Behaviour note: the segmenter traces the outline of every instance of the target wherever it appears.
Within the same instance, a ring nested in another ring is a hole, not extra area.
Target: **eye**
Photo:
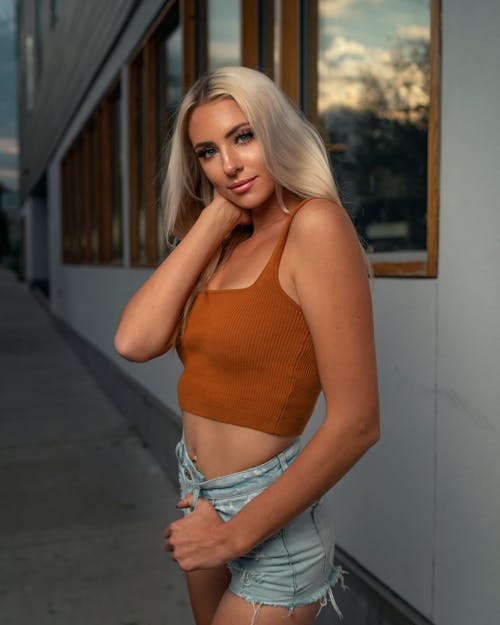
[[[245,144],[250,142],[254,137],[254,133],[250,130],[246,130],[239,133],[235,136],[235,143],[241,144]]]
[[[217,150],[213,147],[209,147],[207,146],[196,151],[195,153],[197,157],[197,158],[207,160],[211,159],[215,154]]]

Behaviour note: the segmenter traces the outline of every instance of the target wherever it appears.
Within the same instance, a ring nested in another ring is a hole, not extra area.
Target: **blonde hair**
[[[219,99],[230,98],[234,100],[248,120],[261,150],[265,166],[276,182],[276,192],[281,208],[288,213],[283,201],[283,188],[301,197],[320,196],[340,203],[324,143],[315,127],[299,112],[273,81],[260,72],[244,67],[221,67],[201,77],[188,91],[181,104],[171,139],[167,148],[168,167],[162,188],[165,234],[168,242],[174,237],[182,239],[198,218],[203,208],[212,201],[212,188],[202,171],[189,139],[188,126],[192,112],[199,105]],[[227,257],[240,241],[250,236],[252,230],[251,226],[237,228],[217,251],[201,275],[184,308],[181,323],[182,327],[198,291],[206,285],[222,260]],[[176,333],[177,339],[182,328]]]

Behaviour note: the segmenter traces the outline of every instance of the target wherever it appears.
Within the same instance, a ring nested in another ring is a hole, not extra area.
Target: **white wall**
[[[432,614],[433,592],[434,506],[435,470],[435,372],[436,284],[434,280],[379,279],[374,281],[372,292],[374,305],[378,368],[381,400],[381,439],[333,490],[331,506],[338,544],[395,592],[428,617]]]
[[[442,99],[439,264],[437,281],[376,280],[374,288],[375,317],[382,404],[382,440],[336,488],[332,498],[338,541],[361,563],[432,620],[441,625],[500,624],[500,157],[500,86],[499,51],[500,3],[493,0],[472,4],[467,1],[442,0]]]
[[[375,279],[373,288],[382,413],[382,439],[337,486],[329,500],[338,543],[377,577],[438,625],[500,624],[500,362],[500,237],[499,113],[500,89],[497,36],[500,23],[500,2],[487,0],[470,5],[468,0],[443,0],[442,100],[439,258],[438,279]],[[60,261],[59,160],[111,78],[123,64],[126,54],[147,21],[143,14],[143,23],[136,20],[94,87],[49,170],[52,249],[51,253],[52,309],[173,409],[177,410],[175,387],[180,366],[172,354],[147,364],[134,365],[117,358],[112,348],[112,337],[122,305],[149,273],[141,269],[62,266]],[[320,401],[307,434],[319,423],[323,406]]]
[[[436,622],[448,625],[474,622],[483,625],[498,625],[500,621],[500,271],[500,43],[500,3],[495,0],[471,3],[466,0],[447,0],[443,7],[443,63],[442,94],[443,116],[442,128],[443,142],[441,176],[441,217],[439,262],[437,368],[438,380],[437,413],[437,451]]]

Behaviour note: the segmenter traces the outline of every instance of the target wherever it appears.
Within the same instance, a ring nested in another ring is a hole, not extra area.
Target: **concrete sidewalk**
[[[158,465],[57,332],[50,317],[25,285],[17,282],[12,273],[0,268],[0,625],[193,625],[183,575],[162,548],[162,530],[177,500],[175,489],[161,471]]]

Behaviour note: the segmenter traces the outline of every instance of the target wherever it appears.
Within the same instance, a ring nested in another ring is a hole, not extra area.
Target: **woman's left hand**
[[[197,569],[209,569],[223,564],[232,559],[223,531],[225,524],[211,504],[205,500],[199,499],[193,511],[184,517],[169,524],[164,531],[164,550],[172,552],[172,557],[183,571],[191,571]],[[189,494],[177,504],[178,509],[191,507],[193,494]]]

